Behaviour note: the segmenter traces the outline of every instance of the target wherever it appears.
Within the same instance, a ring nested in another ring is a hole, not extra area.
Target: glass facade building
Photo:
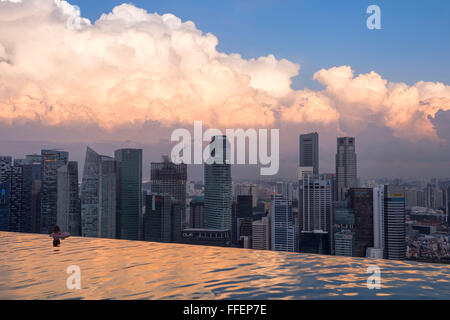
[[[204,222],[205,228],[211,229],[232,230],[232,189],[231,166],[229,163],[228,153],[229,144],[226,136],[218,136],[212,139],[211,145],[223,148],[221,153],[222,159],[217,163],[214,161],[213,163],[204,165],[205,190]],[[211,156],[217,158],[216,147],[212,147]]]
[[[117,181],[115,160],[110,157],[100,155],[89,147],[86,152],[86,157],[81,188],[81,202],[82,232],[83,236],[91,237],[112,238],[116,238],[117,227],[116,200],[117,193],[116,186]]]
[[[52,233],[57,221],[57,170],[68,163],[69,154],[67,152],[56,150],[42,150],[42,169],[40,199],[40,233],[47,234]]]
[[[143,153],[142,149],[120,149],[115,152],[115,158],[117,171],[117,181],[116,185],[117,191],[117,196],[118,236],[120,239],[133,240],[140,240],[142,237],[142,195],[142,159]]]
[[[57,223],[63,232],[67,232],[74,236],[81,236],[81,212],[79,196],[78,173],[78,162],[70,161],[67,165],[63,166],[58,169],[57,184],[58,191],[57,192]]]

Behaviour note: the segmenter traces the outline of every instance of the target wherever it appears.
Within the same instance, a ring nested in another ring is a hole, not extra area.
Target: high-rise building
[[[238,195],[237,198],[237,217],[240,218],[252,218],[253,214],[253,200],[251,195]]]
[[[2,181],[4,182],[0,182],[0,231],[10,231],[9,226],[10,228],[10,183],[7,178]]]
[[[350,188],[349,193],[350,205],[354,213],[354,217],[355,223],[354,222],[355,244],[355,257],[366,257],[367,249],[374,247],[373,204],[373,189],[369,188]]]
[[[40,202],[41,196],[41,192],[42,160],[42,156],[38,155],[31,156],[26,156],[26,159],[29,166],[31,166],[31,232],[36,233],[40,233],[40,212],[41,206]]]
[[[168,157],[164,157],[162,163],[151,163],[151,189],[153,193],[162,195],[163,194],[169,195],[176,201],[180,202],[179,209],[181,210],[180,215],[181,219],[180,224],[180,228],[186,224],[186,195],[187,173],[187,164],[181,164],[178,165],[170,162]]]
[[[205,190],[204,223],[206,228],[211,229],[232,230],[232,190],[231,167],[229,159],[229,143],[226,136],[215,136],[210,144],[211,150],[211,163],[204,165]]]
[[[355,220],[355,215],[353,209],[349,208],[347,202],[342,206],[335,207],[334,226],[334,254],[341,256],[355,256],[355,236],[354,232]]]
[[[11,176],[12,158],[8,156],[2,156],[0,159],[0,231],[10,231],[11,202]]]
[[[333,242],[331,226],[333,205],[332,198],[332,187],[331,182],[326,176],[322,175],[318,177],[311,174],[304,170],[299,183],[299,210],[300,252],[328,254],[331,253],[331,247]]]
[[[318,133],[310,133],[308,134],[300,135],[300,143],[299,148],[300,152],[299,159],[299,167],[312,167],[314,175],[319,175],[319,138]]]
[[[284,199],[282,195],[274,194],[271,198],[270,218],[271,230],[271,249],[277,251],[296,252],[296,240],[295,236],[296,232],[295,228],[291,201]]]
[[[12,163],[12,157],[8,156],[1,156],[0,159],[0,183],[4,182],[5,180],[10,179]]]
[[[355,242],[354,236],[354,232],[353,232],[345,230],[344,231],[338,232],[334,234],[335,255],[340,256],[346,256],[350,257],[354,256]]]
[[[447,231],[448,233],[450,229],[449,225],[450,227],[450,183],[447,183],[449,184],[445,186],[445,197],[446,213]]]
[[[110,157],[100,155],[88,147],[86,153],[80,196],[81,204],[81,215],[82,235],[86,237],[117,238],[117,224],[116,201],[117,192],[116,185],[117,181],[115,160]]]
[[[406,237],[405,214],[405,201],[404,188],[400,186],[390,185],[386,185],[384,191],[384,257],[388,259],[401,260],[406,258],[406,242],[405,235]]]
[[[366,256],[370,258],[382,259],[384,254],[383,255],[384,247],[384,189],[384,185],[380,185],[373,188],[373,238],[374,248],[367,248]]]
[[[270,224],[269,217],[262,217],[262,219],[257,221],[252,222],[252,248],[256,250],[270,250]]]
[[[133,240],[140,240],[142,233],[142,160],[143,153],[141,149],[122,149],[115,151],[115,157],[117,169],[117,205],[118,227],[118,235],[120,239]]]
[[[172,241],[172,223],[171,219],[172,201],[172,197],[168,195],[159,195],[151,194],[146,196],[146,210],[144,215],[143,232],[144,236],[143,237],[144,241],[159,242],[164,242],[168,243]]]
[[[56,150],[42,150],[41,154],[42,156],[42,165],[41,186],[40,197],[41,195],[40,204],[41,207],[40,212],[40,233],[46,234],[50,234],[56,224],[57,216],[57,170],[61,167],[67,164],[69,155],[67,152]]]
[[[81,209],[79,196],[78,173],[78,163],[74,161],[69,161],[68,164],[58,168],[57,173],[57,223],[64,232],[68,232],[73,236],[81,236]]]
[[[19,165],[14,165],[16,166],[11,167],[11,195],[10,218],[10,223],[9,230],[12,232],[24,232],[25,222],[24,202],[23,195],[24,197],[23,190],[24,185],[23,182],[23,167]]]
[[[254,184],[244,183],[245,184],[239,183],[234,183],[233,181],[233,198],[235,198],[240,195],[251,195],[252,197],[252,206],[256,208],[258,201],[259,197],[258,192],[258,185]]]
[[[351,137],[342,137],[337,139],[336,169],[337,197],[337,201],[341,201],[345,199],[345,195],[350,188],[358,187],[357,180],[357,159],[355,142],[355,138]]]
[[[200,228],[204,228],[204,197],[196,197],[191,200],[190,205],[190,213],[189,224],[189,228],[199,229]]]

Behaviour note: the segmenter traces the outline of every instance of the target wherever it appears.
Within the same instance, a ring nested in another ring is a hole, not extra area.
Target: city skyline
[[[332,2],[323,3],[333,8],[333,17],[324,12],[320,27],[309,18],[311,12],[318,13],[319,5],[312,2],[297,3],[291,2],[278,6],[271,2],[238,5],[235,1],[202,8],[213,16],[220,12],[233,13],[234,29],[246,22],[252,9],[262,16],[288,8],[296,9],[303,19],[293,28],[280,21],[275,30],[290,35],[282,42],[257,40],[252,50],[244,41],[249,35],[229,31],[222,20],[203,17],[188,5],[139,1],[135,5],[101,1],[92,4],[82,1],[68,1],[80,7],[81,11],[65,2],[27,0],[22,2],[1,1],[0,23],[8,23],[0,32],[0,69],[5,90],[0,90],[0,105],[4,111],[0,117],[0,150],[17,158],[25,150],[64,147],[83,168],[83,150],[88,144],[105,155],[121,147],[141,148],[147,156],[143,163],[156,162],[161,154],[170,154],[170,136],[173,130],[191,125],[196,120],[203,121],[207,128],[280,128],[280,177],[289,178],[298,163],[295,136],[304,132],[318,132],[321,136],[319,167],[325,172],[332,172],[335,136],[352,136],[358,139],[359,176],[365,178],[387,176],[412,177],[449,176],[450,134],[447,124],[450,120],[450,79],[442,72],[449,61],[442,54],[448,44],[441,41],[449,22],[445,17],[450,5],[436,2],[434,6],[400,1],[394,4],[384,1],[380,4],[384,19],[382,30],[370,31],[365,26],[367,6],[339,5]],[[332,42],[318,47],[313,36],[329,39],[336,34],[333,23],[347,31]],[[257,169],[235,167],[240,176],[257,177]],[[41,37],[41,43],[34,42],[35,36],[48,29],[50,23],[52,32]],[[22,27],[20,20],[33,23],[33,34]],[[422,31],[416,23],[418,17],[424,17],[428,23]],[[417,41],[442,49],[423,51]],[[248,28],[258,34],[265,29],[258,23]],[[159,45],[169,55],[160,55],[153,49]],[[52,77],[64,69],[71,77]],[[55,48],[54,38],[63,39],[65,44]],[[8,14],[24,18],[9,23]],[[99,61],[100,52],[109,52],[110,56]],[[360,23],[360,28],[350,28],[346,23]],[[424,37],[424,31],[432,28],[432,36]],[[391,53],[388,59],[383,53],[398,52],[402,59]],[[194,168],[193,173],[201,177],[201,168]],[[317,28],[305,28],[307,22]],[[404,30],[402,24],[415,27]],[[410,9],[406,14],[401,3]],[[178,39],[169,44],[167,38]],[[298,36],[302,45],[295,43]],[[45,67],[38,61],[46,61]]]
[[[132,0],[0,0],[0,300],[152,300],[147,309],[170,318],[275,318],[292,316],[284,300],[442,300],[450,298],[450,40],[450,1],[436,0],[339,0]]]

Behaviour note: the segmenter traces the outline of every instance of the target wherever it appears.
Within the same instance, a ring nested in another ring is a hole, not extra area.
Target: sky
[[[237,0],[223,1],[197,0],[168,0],[162,1],[142,0],[129,2],[150,12],[165,13],[173,13],[184,21],[192,20],[200,30],[214,34],[220,39],[218,50],[227,53],[239,53],[246,59],[270,54],[301,64],[301,75],[295,78],[293,88],[300,89],[305,87],[317,89],[321,86],[311,79],[317,70],[338,65],[351,65],[359,74],[375,70],[391,81],[413,83],[422,80],[450,83],[450,41],[446,41],[450,31],[450,2],[441,0],[421,1],[400,0],[392,1],[364,0],[342,1],[306,0],[281,0],[277,1],[259,0],[241,1]],[[82,15],[94,21],[99,18],[102,13],[111,11],[114,7],[124,2],[120,0],[98,0],[94,2],[87,0],[75,0],[70,3],[80,6]],[[366,12],[367,6],[375,4],[381,8],[382,18],[382,30],[372,31],[367,29],[366,20],[369,16]]]
[[[450,1],[226,1],[136,1],[126,4],[120,1],[1,0],[0,5],[0,109],[0,153],[20,157],[27,153],[39,152],[40,148],[63,148],[69,151],[72,159],[82,162],[87,144],[99,152],[112,155],[114,150],[123,147],[144,147],[145,162],[157,161],[162,154],[170,154],[170,134],[176,128],[192,129],[193,121],[200,120],[210,128],[279,128],[281,137],[280,154],[281,166],[280,177],[295,180],[298,157],[298,134],[316,131],[320,133],[320,158],[322,171],[333,172],[337,136],[356,136],[359,176],[365,178],[393,176],[421,178],[434,177],[450,177],[450,34]],[[368,30],[366,8],[374,3],[381,8],[381,30]],[[242,176],[252,177],[259,171],[245,167],[235,170]]]

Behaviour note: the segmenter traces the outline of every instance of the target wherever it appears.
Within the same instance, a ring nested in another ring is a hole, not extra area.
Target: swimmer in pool
[[[71,236],[70,235],[69,233],[61,233],[61,230],[59,226],[57,225],[56,225],[52,234],[50,234],[50,237],[53,237],[53,246],[55,247],[59,247],[60,243],[60,240],[63,240]]]

